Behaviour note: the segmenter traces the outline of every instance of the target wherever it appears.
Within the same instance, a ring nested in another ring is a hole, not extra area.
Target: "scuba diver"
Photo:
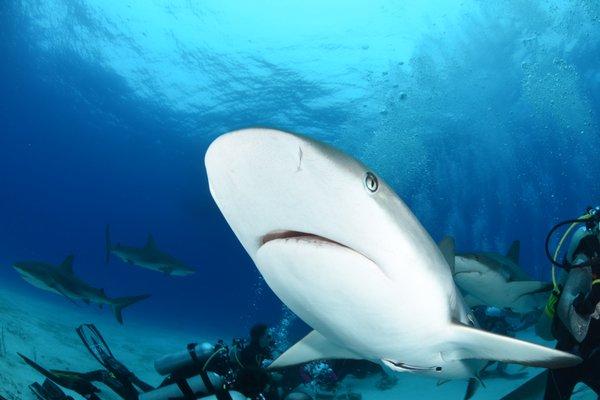
[[[115,358],[103,337],[93,324],[85,324],[77,328],[77,333],[90,354],[102,365],[104,369],[88,372],[78,372],[46,369],[27,357],[19,353],[20,357],[30,366],[46,378],[43,384],[33,383],[30,388],[38,400],[74,400],[71,396],[66,395],[60,387],[71,390],[88,400],[102,400],[99,384],[106,386],[123,400],[193,400],[197,399],[216,400],[243,400],[247,398],[239,393],[227,390],[231,383],[226,379],[232,378],[222,360],[227,357],[226,347],[220,342],[215,346],[190,344],[185,351],[165,356],[155,362],[155,367],[158,373],[167,376],[159,386],[155,388],[140,379]],[[218,369],[223,375],[211,371],[211,369]]]
[[[93,324],[84,324],[77,328],[77,334],[90,354],[94,357],[103,368],[98,370],[87,372],[80,372],[46,369],[24,355],[18,354],[26,363],[46,378],[43,383],[33,383],[30,388],[38,400],[74,400],[71,396],[66,395],[61,388],[71,390],[88,400],[102,400],[102,392],[99,385],[105,386],[124,400],[192,400],[196,399],[215,400],[280,400],[291,394],[293,399],[302,394],[294,391],[301,381],[300,373],[292,369],[275,372],[267,372],[266,367],[271,363],[274,341],[267,326],[259,323],[250,330],[250,340],[235,339],[230,348],[221,339],[214,344],[206,343],[189,343],[185,350],[164,356],[156,360],[154,366],[157,373],[165,377],[158,386],[154,387],[140,379],[122,363],[116,359],[98,329]]]
[[[557,341],[557,349],[577,354],[583,359],[582,363],[573,367],[549,370],[547,379],[544,400],[562,400],[570,398],[577,383],[582,382],[592,389],[598,396],[600,393],[600,207],[588,208],[585,215],[577,219],[562,222],[554,226],[546,238],[546,253],[553,265],[553,280],[555,289],[546,308],[546,315],[551,318],[552,334]],[[549,255],[548,244],[553,233],[559,228],[568,224],[572,224],[560,241],[553,258]],[[561,245],[570,232],[579,224],[584,224],[572,234],[569,248],[562,264],[556,261]],[[565,272],[559,284],[555,275],[554,267],[560,267]]]
[[[257,324],[251,328],[249,343],[239,339],[235,341],[231,354],[231,359],[235,361],[234,367],[236,370],[236,381],[233,387],[253,399],[258,399],[262,398],[275,399],[280,398],[282,394],[273,380],[282,380],[279,374],[266,372],[266,369],[273,359],[273,348],[275,343],[267,325],[263,324]]]

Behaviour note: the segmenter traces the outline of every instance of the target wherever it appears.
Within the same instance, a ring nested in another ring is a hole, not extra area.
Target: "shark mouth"
[[[381,270],[381,267],[372,259],[360,251],[330,238],[311,233],[291,230],[274,230],[260,237],[259,241],[260,243],[259,248],[260,248],[272,242],[280,240],[287,240],[308,245],[312,244],[317,246],[328,245],[349,250],[367,259],[372,262]]]
[[[388,359],[382,359],[383,364],[392,370],[407,372],[441,372],[443,367],[437,366],[430,366],[424,367],[411,365],[400,362],[396,362]]]
[[[261,246],[273,241],[282,239],[297,240],[305,240],[319,243],[327,243],[343,247],[350,248],[342,244],[331,239],[321,236],[314,234],[303,232],[288,230],[277,230],[269,233],[261,237],[260,242]],[[350,249],[354,251],[356,250]]]

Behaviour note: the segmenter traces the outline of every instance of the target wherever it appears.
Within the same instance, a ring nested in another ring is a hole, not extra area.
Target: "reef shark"
[[[150,233],[144,247],[138,247],[126,246],[119,243],[112,245],[110,237],[110,228],[107,224],[105,233],[106,247],[106,263],[109,263],[111,253],[115,255],[123,261],[135,265],[148,269],[161,272],[167,275],[184,276],[194,274],[195,270],[172,256],[159,250],[152,235]]]
[[[270,287],[285,304],[314,330],[275,360],[270,368],[282,367],[322,359],[364,359],[379,363],[391,371],[421,374],[443,379],[475,378],[489,360],[551,368],[575,365],[582,360],[577,356],[531,343],[479,330],[454,282],[447,260],[452,261],[454,254],[443,254],[407,206],[382,179],[360,162],[329,146],[302,136],[275,130],[255,128],[226,133],[213,141],[206,152],[205,160],[210,192],[224,217]]]
[[[519,267],[519,257],[520,241],[514,241],[505,255],[497,253],[474,253],[456,254],[455,263],[453,274],[456,284],[465,292],[465,298],[470,306],[485,305],[511,309],[513,312],[524,313],[542,310],[552,289],[552,284],[547,282],[535,281]]]
[[[94,303],[100,305],[107,305],[111,307],[118,322],[123,324],[122,310],[126,307],[145,299],[149,297],[147,294],[138,296],[115,298],[109,298],[105,293],[103,289],[94,288],[76,276],[73,270],[73,261],[74,257],[70,254],[58,267],[44,262],[32,261],[15,262],[12,266],[19,273],[23,279],[32,285],[40,289],[56,293],[63,296],[72,301],[81,300],[87,304]]]

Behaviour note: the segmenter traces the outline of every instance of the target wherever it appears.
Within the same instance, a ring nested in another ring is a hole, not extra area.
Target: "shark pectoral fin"
[[[463,298],[464,298],[465,303],[471,308],[472,308],[479,305],[486,305],[486,303],[482,300],[470,294],[464,294]]]
[[[446,261],[450,267],[452,274],[456,273],[455,272],[455,243],[454,238],[450,236],[446,236],[441,241],[438,246],[440,250]]]
[[[553,285],[550,283],[538,281],[514,281],[507,283],[507,288],[510,295],[512,297],[516,300],[522,296],[548,292],[552,291]]]
[[[548,368],[562,368],[577,365],[582,361],[580,357],[574,355],[535,344],[496,334],[459,324],[452,324],[446,345],[450,348],[439,353],[445,361],[472,359],[493,360],[509,363],[515,363],[530,366]]]
[[[468,400],[472,398],[475,394],[479,387],[482,386],[482,382],[480,379],[476,378],[469,378],[467,386],[463,400]]]
[[[55,290],[63,296],[69,301],[73,304],[79,307],[81,306],[72,298],[65,292],[63,288],[57,285],[52,287]]]
[[[337,345],[331,342],[318,332],[314,330],[286,351],[271,364],[268,368],[278,368],[305,363],[316,360],[327,359],[362,359],[358,355],[343,347]]]

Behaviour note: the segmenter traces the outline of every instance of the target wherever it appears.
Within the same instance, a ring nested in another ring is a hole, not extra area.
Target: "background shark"
[[[67,298],[72,301],[81,300],[87,304],[94,303],[101,306],[106,304],[111,307],[118,322],[123,324],[122,311],[124,308],[149,297],[147,294],[138,296],[115,298],[109,298],[105,293],[103,289],[98,289],[89,285],[75,275],[72,266],[74,257],[70,255],[57,267],[47,263],[36,261],[29,261],[17,262],[13,264],[13,268],[21,275],[24,280],[36,287],[41,289],[59,294]]]
[[[475,377],[488,360],[493,360],[548,367],[576,365],[581,359],[570,354],[476,329],[460,293],[454,283],[448,262],[411,211],[383,181],[361,163],[331,147],[307,138],[275,130],[257,128],[237,131],[220,136],[209,146],[205,158],[210,191],[221,212],[275,294],[314,330],[275,361],[271,367],[281,367],[321,359],[364,359],[379,363],[393,371],[421,374],[444,379]],[[446,254],[447,259],[452,260],[454,254]]]
[[[514,241],[506,255],[495,253],[471,253],[457,254],[455,258],[455,265],[453,274],[455,282],[465,294],[466,301],[470,306],[485,305],[511,309],[516,312],[525,313],[542,310],[552,289],[552,283],[531,280],[530,276],[523,271],[518,264],[519,260],[520,241]]]
[[[107,224],[105,233],[106,243],[106,262],[109,262],[111,253],[115,255],[125,262],[148,269],[161,272],[167,275],[184,276],[190,275],[195,273],[195,269],[191,268],[175,258],[159,250],[151,234],[149,234],[145,246],[140,248],[122,245],[118,243],[112,246],[110,236],[110,228]]]

